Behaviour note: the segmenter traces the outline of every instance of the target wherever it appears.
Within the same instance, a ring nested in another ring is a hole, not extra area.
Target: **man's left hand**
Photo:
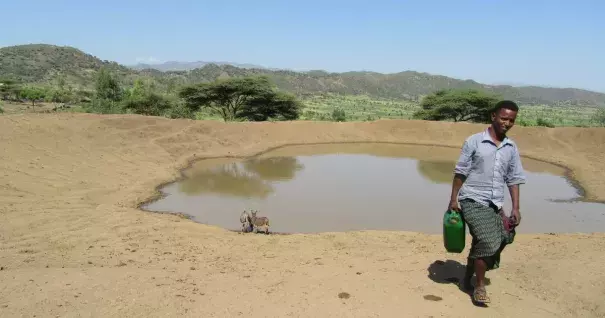
[[[513,209],[511,213],[515,220],[515,225],[518,226],[520,224],[521,220],[521,215],[519,209]]]

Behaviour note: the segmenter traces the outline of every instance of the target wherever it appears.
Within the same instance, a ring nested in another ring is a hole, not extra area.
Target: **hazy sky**
[[[382,72],[413,70],[488,83],[516,83],[563,87],[574,87],[605,91],[605,0],[548,1],[528,0],[523,1],[467,0],[418,1],[294,0],[191,1],[179,0],[164,1],[114,0],[92,1],[74,0],[2,1],[0,24],[0,46],[34,43],[44,43],[73,46],[101,58],[128,64],[174,60],[185,61],[227,61],[301,70],[320,69],[331,71],[368,70]]]

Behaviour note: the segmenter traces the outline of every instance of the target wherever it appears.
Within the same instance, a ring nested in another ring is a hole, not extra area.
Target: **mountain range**
[[[44,44],[28,44],[0,48],[0,78],[10,78],[26,83],[45,85],[51,84],[61,74],[69,85],[78,89],[90,89],[94,87],[96,73],[102,67],[108,68],[126,85],[132,84],[138,77],[153,80],[158,89],[170,91],[181,85],[211,81],[221,78],[255,75],[266,75],[281,89],[300,95],[330,94],[359,95],[367,95],[374,98],[403,99],[418,101],[423,96],[440,89],[456,88],[465,89],[480,89],[499,94],[504,98],[512,99],[524,104],[600,106],[605,105],[605,94],[577,88],[557,88],[534,86],[489,85],[470,80],[466,80],[414,71],[405,71],[387,74],[364,71],[355,71],[335,73],[318,70],[299,72],[288,70],[271,69],[255,65],[224,62],[169,62],[158,65],[148,65],[140,64],[128,67],[113,61],[103,60],[73,47]]]
[[[146,63],[140,63],[133,65],[128,65],[129,68],[136,70],[153,69],[158,70],[163,72],[172,71],[187,71],[202,67],[209,64],[224,65],[230,65],[241,68],[252,69],[256,68],[259,69],[278,70],[276,69],[268,68],[263,66],[251,64],[246,64],[227,62],[214,62],[198,61],[190,62],[170,61],[166,61],[168,62],[150,64]]]

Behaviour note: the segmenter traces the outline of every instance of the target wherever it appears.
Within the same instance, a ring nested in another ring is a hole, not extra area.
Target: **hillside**
[[[605,105],[605,94],[586,90],[570,88],[552,88],[532,86],[516,87],[508,85],[490,85],[482,84],[472,80],[462,80],[444,76],[411,71],[406,71],[390,74],[385,74],[373,72],[358,72],[330,73],[319,70],[307,72],[298,72],[286,70],[245,69],[228,65],[209,64],[203,67],[189,71],[173,72],[163,72],[164,76],[178,79],[184,82],[196,82],[213,80],[219,77],[228,77],[254,75],[268,75],[279,88],[300,94],[334,93],[349,95],[357,95],[362,94],[380,98],[418,100],[424,95],[431,93],[439,89],[456,88],[469,88],[484,89],[518,101],[525,104],[572,105]]]
[[[369,72],[356,72],[330,73],[323,71],[298,72],[287,70],[272,70],[260,68],[246,68],[229,65],[208,64],[191,70],[165,71],[149,68],[137,70],[109,61],[103,61],[91,55],[74,48],[40,44],[34,44],[0,48],[0,77],[10,77],[26,83],[49,83],[59,74],[65,74],[68,83],[78,87],[92,88],[94,83],[94,75],[103,66],[111,68],[125,84],[130,84],[136,77],[154,78],[160,89],[172,89],[180,85],[209,81],[219,78],[252,75],[268,75],[279,88],[302,95],[312,95],[324,93],[331,93],[347,95],[367,95],[375,98],[404,99],[417,101],[423,96],[439,89],[452,88],[475,88],[488,90],[526,104],[569,105],[605,105],[605,94],[586,90],[570,88],[551,88],[532,86],[516,87],[505,85],[485,85],[472,80],[462,80],[444,76],[411,71],[388,74]]]
[[[99,69],[104,66],[109,68],[121,76],[127,76],[131,74],[131,70],[117,63],[108,61],[104,61],[92,55],[83,52],[75,48],[41,44],[30,44],[26,45],[14,46],[0,48],[0,78],[12,78],[24,83],[46,83],[54,80],[60,74],[66,77],[66,82],[77,87],[86,87],[91,85],[94,81],[94,77]]]

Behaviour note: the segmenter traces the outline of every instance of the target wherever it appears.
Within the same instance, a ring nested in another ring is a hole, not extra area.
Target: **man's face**
[[[507,133],[514,125],[517,116],[517,112],[509,109],[502,108],[497,112],[492,115],[492,125],[496,131],[501,134]]]

